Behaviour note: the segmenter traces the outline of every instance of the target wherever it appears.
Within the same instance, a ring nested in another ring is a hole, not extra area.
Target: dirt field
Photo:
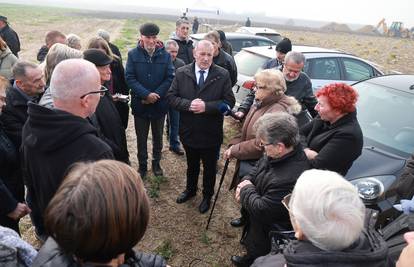
[[[230,266],[230,255],[240,254],[243,250],[239,243],[240,229],[232,228],[229,224],[230,219],[238,215],[239,206],[235,201],[232,194],[227,190],[229,181],[234,169],[234,163],[231,164],[218,200],[209,231],[205,231],[208,214],[200,215],[198,211],[198,206],[201,199],[200,193],[192,200],[180,205],[176,204],[175,200],[178,194],[184,189],[186,165],[185,157],[172,154],[168,149],[168,143],[164,142],[164,147],[162,165],[166,178],[162,180],[151,179],[146,182],[147,190],[155,197],[151,198],[152,212],[150,225],[143,240],[138,245],[139,249],[150,252],[157,252],[169,258],[168,262],[172,266]],[[64,10],[54,10],[52,17],[47,9],[11,8],[7,9],[0,5],[2,10],[12,23],[13,28],[19,33],[22,44],[21,58],[35,61],[37,51],[43,43],[44,33],[52,29],[58,29],[66,33],[76,33],[82,38],[84,47],[88,38],[95,35],[97,29],[103,28],[111,32],[113,40],[121,36],[127,20],[121,19],[102,19],[89,16],[72,15]],[[339,49],[347,51],[382,65],[389,71],[393,70],[409,73],[414,73],[414,41],[408,40],[348,34],[349,33],[328,33],[292,31],[281,31],[282,34],[291,38],[294,43],[306,44]],[[131,115],[127,135],[132,167],[137,168],[135,132]],[[21,224],[23,232],[23,237],[34,245],[39,246],[34,237],[30,221],[26,216]],[[226,133],[226,140],[237,132],[238,127],[230,119],[226,119],[225,125]],[[170,28],[163,29],[162,38],[166,38],[167,34],[175,29],[171,21],[163,25]],[[217,180],[221,178],[219,173]],[[222,160],[219,165],[223,165]]]

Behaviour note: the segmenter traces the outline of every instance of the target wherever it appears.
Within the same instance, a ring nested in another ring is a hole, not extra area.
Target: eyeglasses
[[[105,86],[101,86],[101,89],[97,91],[92,91],[85,94],[81,96],[80,95],[80,99],[82,99],[88,95],[92,94],[96,94],[99,93],[102,98],[108,90]]]
[[[273,145],[273,143],[264,143],[261,141],[260,140],[259,146],[261,147],[265,147],[271,145]]]
[[[289,205],[291,197],[292,194],[290,193],[284,197],[281,202],[288,211],[290,211],[290,207]]]

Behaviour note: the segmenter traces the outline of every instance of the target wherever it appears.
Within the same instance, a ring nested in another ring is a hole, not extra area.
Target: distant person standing
[[[5,41],[7,45],[15,56],[18,57],[18,53],[20,50],[20,43],[19,38],[17,34],[9,25],[7,19],[7,17],[0,15],[0,37]]]
[[[163,171],[160,166],[161,154],[163,144],[162,140],[165,115],[168,111],[168,106],[165,97],[167,91],[174,77],[174,68],[170,55],[165,49],[162,43],[156,38],[160,30],[156,24],[152,23],[145,23],[140,28],[141,37],[136,48],[129,51],[126,67],[126,77],[127,83],[131,89],[131,104],[137,138],[139,169],[140,176],[144,178],[147,174],[147,162],[148,158],[147,147],[148,135],[150,126],[151,126],[153,149],[152,170],[155,176],[163,176]]]
[[[179,47],[178,53],[177,57],[181,59],[187,64],[193,62],[193,42],[189,37],[190,22],[187,20],[183,19],[179,19],[176,23],[176,32],[175,37],[171,38],[174,40],[178,43]]]
[[[270,68],[282,69],[284,62],[284,61],[286,54],[292,50],[292,45],[290,39],[286,38],[285,38],[278,43],[277,42],[276,49],[276,58],[268,59],[270,60],[266,61],[262,67],[264,69],[272,69]]]
[[[249,17],[247,17],[247,19],[245,23],[246,28],[247,27],[251,27],[251,21]]]
[[[179,111],[171,107],[169,107],[168,115],[168,119],[167,123],[170,147],[169,150],[173,152],[178,155],[184,155],[184,151],[180,148],[180,144],[178,135],[179,127]],[[185,62],[177,57],[179,47],[176,41],[172,40],[168,40],[166,43],[166,48],[167,52],[171,55],[171,59],[173,63],[175,70],[185,65]]]
[[[194,17],[192,28],[193,35],[194,33],[195,35],[198,31],[199,26],[199,22],[197,17]]]
[[[45,40],[45,45],[42,46],[39,50],[37,54],[37,59],[39,62],[43,62],[48,52],[52,45],[54,45],[56,43],[66,44],[66,36],[62,33],[59,31],[54,30],[46,33]]]

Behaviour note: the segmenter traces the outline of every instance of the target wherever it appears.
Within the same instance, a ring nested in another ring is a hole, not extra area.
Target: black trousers
[[[163,145],[163,139],[162,141],[165,115],[161,118],[153,119],[142,118],[137,116],[134,116],[135,129],[137,138],[138,155],[139,167],[142,170],[147,170],[147,162],[148,158],[147,149],[147,142],[148,138],[149,128],[151,126],[152,137],[153,149],[153,161],[158,163],[161,159],[161,153]]]
[[[198,185],[198,179],[200,172],[200,159],[203,165],[203,196],[211,198],[214,194],[214,189],[216,178],[217,159],[217,155],[218,147],[204,148],[195,148],[183,145],[186,153],[187,163],[187,177],[186,190],[196,193]]]

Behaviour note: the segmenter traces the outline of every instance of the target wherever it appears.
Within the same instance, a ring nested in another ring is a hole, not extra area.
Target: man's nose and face
[[[144,49],[146,49],[148,51],[154,51],[156,46],[157,40],[157,35],[151,36],[149,36],[141,35],[141,39],[143,42]]]
[[[169,45],[167,48],[167,51],[171,56],[173,62],[176,58],[178,54],[178,47],[176,47],[173,45]]]
[[[198,45],[195,51],[195,55],[194,56],[197,64],[199,68],[203,70],[207,69],[211,66],[213,59],[213,54],[214,50],[213,45],[208,41],[206,41],[203,43]],[[205,43],[205,42],[208,42],[209,43]]]
[[[17,82],[19,88],[23,90],[27,95],[32,96],[36,96],[44,92],[45,83],[44,79],[44,75],[42,71],[39,67],[37,68],[30,68],[30,67],[26,69],[26,76]]]
[[[299,64],[291,60],[287,61],[289,62],[285,62],[283,69],[283,73],[285,80],[291,82],[297,80],[304,66],[304,63],[299,63]]]
[[[189,35],[190,24],[184,23],[182,24],[176,28],[176,33],[177,37],[181,39],[182,40],[187,39]]]
[[[276,57],[279,62],[284,62],[284,61],[286,54],[278,51],[276,51]]]

